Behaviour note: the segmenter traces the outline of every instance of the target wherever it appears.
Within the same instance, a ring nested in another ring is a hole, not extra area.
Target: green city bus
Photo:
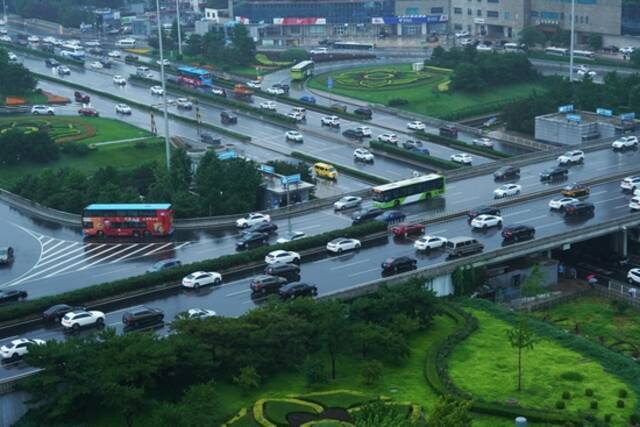
[[[390,208],[406,204],[424,201],[430,198],[444,194],[445,190],[445,179],[442,175],[434,174],[429,174],[379,186],[373,188],[373,196],[374,206],[380,208]]]
[[[306,60],[299,63],[294,66],[290,69],[290,76],[292,81],[299,80],[304,80],[312,75],[314,70],[314,62],[310,60]]]

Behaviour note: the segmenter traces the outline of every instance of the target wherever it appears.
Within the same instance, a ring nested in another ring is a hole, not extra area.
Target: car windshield
[[[0,256],[7,256],[8,254],[8,248],[0,248]]]

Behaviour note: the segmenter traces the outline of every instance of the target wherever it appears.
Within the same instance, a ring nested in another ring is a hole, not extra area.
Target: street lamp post
[[[571,14],[570,47],[570,68],[569,79],[571,83],[573,81],[574,71],[574,55],[575,33],[575,19],[576,21],[575,12],[575,0],[572,0],[571,7]]]
[[[163,106],[165,139],[166,165],[168,170],[170,167],[170,155],[169,125],[168,118],[167,101],[165,77],[165,69],[163,47],[163,36],[162,31],[163,31],[160,20],[160,9],[159,0],[156,0],[157,18],[158,37],[160,56],[161,86],[162,85]]]
[[[176,0],[177,25],[178,39],[178,54],[181,59],[182,56],[182,48],[181,31],[180,10],[180,0]]]

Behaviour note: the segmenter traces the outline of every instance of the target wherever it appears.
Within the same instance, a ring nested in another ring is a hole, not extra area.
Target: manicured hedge
[[[300,152],[296,151],[292,151],[290,155],[292,157],[312,163],[320,162],[327,163],[332,165],[339,171],[351,176],[363,179],[374,184],[385,184],[392,181],[377,176],[371,175],[361,171],[351,168],[333,163],[323,159],[319,158]]]
[[[444,170],[450,170],[466,166],[459,164],[447,160],[408,150],[403,148],[377,141],[372,140],[369,144],[371,148],[389,153],[412,160],[418,161],[432,167]]]
[[[146,274],[95,285],[55,295],[3,305],[0,309],[0,322],[19,319],[31,315],[38,315],[52,305],[63,303],[75,305],[87,305],[95,301],[105,298],[118,296],[128,292],[151,288],[164,283],[176,282],[186,275],[194,271],[219,271],[223,273],[226,270],[256,262],[262,261],[267,253],[277,249],[284,249],[298,251],[322,247],[329,241],[338,237],[357,237],[370,235],[379,232],[386,231],[387,225],[383,222],[374,221],[368,223],[328,232],[291,242],[286,244],[263,247],[244,252],[232,254],[184,265],[182,267],[160,272]]]
[[[77,60],[63,56],[35,49],[32,49],[28,47],[4,42],[0,42],[0,46],[4,47],[13,51],[18,51],[44,58],[52,58],[56,60],[61,63],[66,63],[72,65],[83,66],[85,61]]]
[[[521,101],[522,98],[515,99],[501,100],[469,107],[463,108],[438,117],[448,121],[459,121],[463,119],[495,113],[497,115],[499,115],[505,106],[514,102]]]
[[[50,76],[34,72],[33,74],[40,79],[53,81],[60,84],[68,86],[73,88],[91,92],[103,97],[108,98],[120,103],[125,103],[147,111],[153,111],[158,114],[158,111],[143,103],[120,97],[120,96],[107,92],[98,91],[94,89],[72,82],[68,80],[60,79]],[[201,122],[199,126],[210,129],[222,135],[225,135],[241,141],[251,141],[251,137],[237,132],[232,131],[222,127],[203,122]],[[197,125],[197,121],[194,119],[188,118],[169,112],[168,116],[174,119],[191,124]]]
[[[419,137],[424,138],[432,142],[452,148],[458,148],[470,153],[481,155],[493,159],[502,159],[511,157],[509,154],[503,153],[489,148],[476,146],[464,142],[456,139],[443,136],[422,131],[415,131],[414,133]]]

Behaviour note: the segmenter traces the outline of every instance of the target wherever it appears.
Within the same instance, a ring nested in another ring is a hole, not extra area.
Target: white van
[[[125,39],[121,39],[115,42],[116,47],[123,48],[134,48],[136,44],[136,40],[131,38],[127,38]]]
[[[73,44],[65,43],[62,47],[60,54],[62,56],[69,57],[80,60],[84,59],[85,53],[82,47],[78,45]]]
[[[149,67],[145,66],[138,66],[136,69],[136,74],[141,77],[145,77],[148,75],[149,71]]]

